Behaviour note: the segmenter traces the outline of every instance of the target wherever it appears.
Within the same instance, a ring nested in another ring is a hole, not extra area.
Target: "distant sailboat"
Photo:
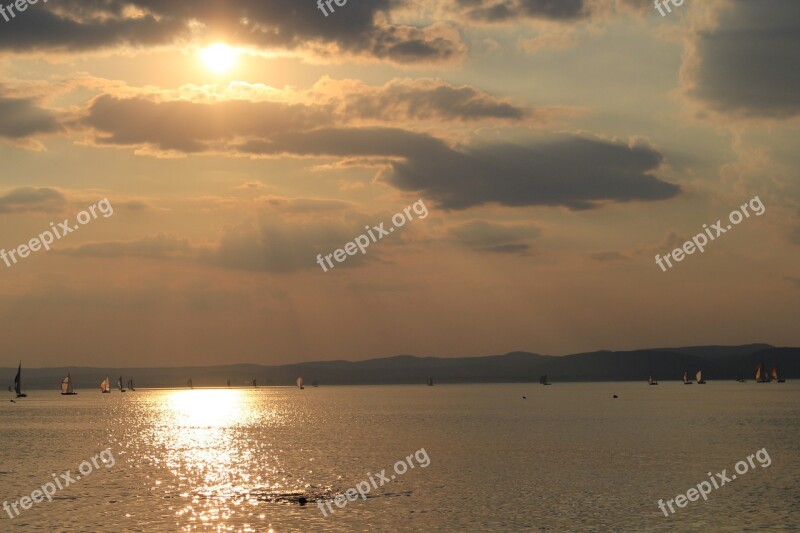
[[[131,391],[135,391],[134,384],[133,386],[133,381],[134,380],[130,379],[128,381],[128,389]]]
[[[252,382],[254,388],[257,388],[257,380],[254,378]]]
[[[698,371],[696,375],[696,380],[698,384],[706,384],[706,383],[702,378],[702,371]]]
[[[785,379],[781,378],[780,375],[780,371],[779,366],[777,366],[772,369],[772,375],[773,379],[777,381],[779,383],[785,383]]]
[[[757,368],[755,374],[755,381],[758,383],[766,383],[770,381],[764,368],[764,364],[762,362]]]
[[[119,391],[123,393],[127,391],[123,388],[123,386],[122,377],[120,376],[117,383]]]
[[[108,376],[107,375],[103,381],[102,381],[100,385],[101,393],[110,393],[110,384]]]
[[[652,370],[649,371],[648,384],[651,385],[658,385],[658,382],[654,381],[652,375]]]
[[[193,383],[191,378],[189,378],[187,382],[187,386],[191,389],[193,389]]]
[[[430,377],[427,383],[428,386],[434,386],[433,379],[431,378]]]
[[[688,371],[685,371],[683,375],[683,381],[684,385],[689,385],[693,384],[689,377]]]
[[[14,389],[16,394],[16,398],[23,398],[28,396],[21,392],[21,362],[20,362],[16,376],[14,382]]]
[[[304,389],[302,377],[298,377],[296,383],[298,388],[300,389]]]
[[[61,395],[78,395],[73,390],[70,373],[62,380],[61,387]]]
[[[543,385],[551,385],[551,383],[549,383],[547,379],[548,377],[547,375],[543,375],[539,377],[539,383]]]

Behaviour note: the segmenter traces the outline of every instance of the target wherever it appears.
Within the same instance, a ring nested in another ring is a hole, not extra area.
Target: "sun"
[[[229,71],[236,66],[237,58],[239,54],[238,50],[224,44],[218,43],[201,50],[200,55],[204,64],[208,69],[217,74],[221,74]]]

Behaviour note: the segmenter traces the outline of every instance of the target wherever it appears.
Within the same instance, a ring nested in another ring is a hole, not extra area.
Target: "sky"
[[[319,7],[313,0],[50,0],[0,17],[0,249],[18,254],[0,265],[0,366],[171,366],[243,363],[275,364],[332,359],[356,360],[402,354],[449,356],[491,355],[520,350],[556,355],[595,350],[763,342],[781,346],[800,346],[800,201],[798,135],[800,114],[800,3],[794,0],[705,0],[659,10],[648,0],[376,0]],[[363,248],[324,259],[382,222],[390,232]],[[724,231],[700,250],[683,245],[720,220]],[[30,243],[64,221],[74,229],[44,247]],[[687,255],[661,268],[655,260],[682,247]],[[728,229],[729,213],[751,207],[740,223]],[[394,228],[396,212],[405,224]]]

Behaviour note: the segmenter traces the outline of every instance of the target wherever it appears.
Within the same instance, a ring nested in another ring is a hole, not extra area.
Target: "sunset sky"
[[[52,0],[35,4],[0,24],[0,248],[11,250],[107,197],[115,210],[11,266],[0,263],[0,366],[166,366],[357,359],[404,354],[449,356],[495,354],[521,350],[554,355],[601,349],[760,342],[798,346],[800,309],[800,3],[795,0],[689,0],[662,18],[650,0],[351,0],[325,16],[314,0]],[[421,198],[430,212],[326,273],[315,260],[330,253]],[[665,273],[654,262],[757,195],[766,208]]]

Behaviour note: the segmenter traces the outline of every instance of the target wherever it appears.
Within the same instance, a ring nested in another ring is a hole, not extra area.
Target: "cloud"
[[[547,122],[557,115],[575,112],[568,108],[546,107],[534,110],[499,99],[471,86],[456,87],[435,79],[393,80],[382,86],[370,86],[354,80],[333,80],[324,77],[309,92],[278,91],[262,85],[241,83],[231,84],[219,95],[210,87],[186,86],[180,92],[181,98],[169,93],[124,97],[104,94],[91,101],[82,123],[94,129],[98,143],[118,145],[147,145],[164,152],[195,153],[217,149],[224,150],[225,143],[238,138],[270,138],[279,134],[310,130],[321,127],[357,123],[391,123],[411,121],[464,122],[491,120],[505,122],[521,122],[529,118],[538,122]],[[234,94],[237,99],[226,99]]]
[[[512,225],[492,224],[485,221],[475,220],[450,229],[449,233],[459,243],[480,252],[526,255],[530,248],[526,241],[537,238],[540,234],[540,230],[536,227],[529,225]]]
[[[603,252],[599,252],[591,253],[590,256],[591,259],[602,262],[611,261],[627,260],[629,258],[619,252],[615,251],[605,251]]]
[[[275,102],[227,101],[213,104],[188,101],[155,101],[141,97],[123,99],[104,94],[93,102],[84,123],[96,129],[99,144],[153,146],[158,150],[185,153],[228,153],[233,155],[318,157],[384,159],[384,181],[401,190],[422,192],[449,209],[463,209],[489,203],[511,206],[543,205],[587,209],[608,201],[663,200],[679,194],[679,187],[658,179],[654,174],[662,162],[662,155],[649,146],[574,136],[561,136],[526,144],[502,144],[467,146],[456,149],[432,135],[397,128],[329,126],[340,120],[329,112],[336,104],[315,105]],[[430,81],[422,85],[402,82],[394,86],[384,87],[354,105],[365,116],[407,114],[426,117],[459,116],[513,115],[522,109],[499,103],[475,89],[456,89]],[[394,110],[371,111],[376,105],[388,106],[387,101],[399,102]],[[430,97],[440,90],[449,97]],[[466,95],[459,100],[454,94]]]
[[[140,200],[129,200],[125,201],[115,201],[114,206],[115,207],[127,209],[133,211],[141,211],[154,210],[155,208],[150,204],[144,201]]]
[[[251,102],[242,100],[228,101],[212,104],[198,103],[181,100],[159,102],[143,98],[120,98],[108,95],[103,95],[93,100],[84,122],[100,133],[97,141],[101,144],[128,145],[151,144],[162,150],[192,153],[210,150],[216,141],[243,136],[262,137],[325,125],[331,120],[323,108],[275,102]]]
[[[550,141],[525,145],[500,144],[473,147],[460,151],[431,147],[410,156],[406,161],[395,163],[388,181],[399,189],[420,191],[438,201],[444,208],[461,209],[491,203],[512,206],[540,205],[545,206],[565,206],[571,209],[590,209],[608,201],[651,201],[668,199],[681,192],[678,186],[659,179],[652,174],[661,164],[663,157],[652,148],[642,145],[631,146],[617,142],[577,137],[565,137]]]
[[[78,258],[100,258],[113,259],[136,258],[171,261],[182,260],[236,270],[278,273],[285,273],[320,268],[316,262],[317,254],[330,254],[363,232],[363,212],[353,216],[354,208],[350,203],[330,199],[272,197],[261,198],[257,218],[223,228],[217,241],[205,244],[192,243],[188,238],[162,233],[128,241],[112,241],[89,243],[68,248],[53,249],[55,253]],[[380,252],[376,249],[366,257],[361,255],[350,257],[346,263],[338,266],[348,268],[379,258]]]
[[[800,114],[800,69],[796,68],[800,60],[800,2],[780,0],[730,0],[721,14],[716,28],[698,32],[691,44],[691,53],[684,66],[691,83],[689,94],[705,103],[714,111],[750,117],[760,117],[777,119],[790,118]]]
[[[290,198],[274,196],[259,197],[260,202],[276,212],[300,214],[307,213],[323,213],[335,211],[341,211],[355,208],[353,204],[346,201],[330,199],[304,198]]]
[[[291,154],[339,157],[393,155],[402,159],[391,163],[391,170],[384,175],[385,180],[398,189],[418,192],[437,201],[445,208],[460,209],[491,203],[509,206],[563,206],[577,210],[597,207],[604,202],[651,201],[670,199],[680,193],[680,187],[657,178],[653,174],[664,158],[651,147],[579,137],[563,137],[553,140],[525,145],[500,144],[454,149],[436,137],[392,128],[322,128],[318,130],[285,135],[270,142],[250,141],[238,147],[242,152],[257,155]]]
[[[554,21],[572,21],[581,19],[589,16],[590,11],[584,0],[455,0],[456,9],[463,13],[467,19],[485,22],[496,22],[517,21],[522,18],[540,19]]]
[[[55,189],[47,187],[21,187],[9,191],[4,194],[0,195],[0,214],[9,213],[40,212],[49,213],[61,211],[66,204],[66,197],[59,191]]]
[[[0,138],[12,140],[20,140],[40,134],[56,133],[62,130],[55,113],[38,106],[34,99],[22,98],[12,98],[0,96]]]
[[[77,53],[125,46],[139,48],[184,44],[193,40],[204,41],[224,35],[229,44],[252,47],[262,50],[286,50],[306,53],[313,51],[319,57],[359,56],[399,63],[437,63],[460,60],[466,51],[456,30],[445,23],[420,27],[390,23],[392,12],[405,4],[405,0],[371,0],[367,2],[350,2],[326,17],[313,1],[293,2],[291,6],[280,0],[172,0],[165,2],[145,0],[60,0],[56,3],[35,5],[9,24],[5,24],[0,35],[0,48],[22,53],[38,50],[56,50]]]
[[[152,259],[189,259],[198,257],[200,249],[190,244],[189,240],[172,235],[160,233],[155,236],[132,241],[116,241],[84,244],[77,247],[54,249],[54,253],[77,257],[116,258],[129,257],[134,257]]]
[[[265,214],[256,222],[248,222],[225,229],[219,245],[206,259],[212,264],[226,268],[241,270],[281,273],[320,268],[316,261],[317,254],[327,255],[340,248],[360,234],[359,227],[326,220],[316,219],[312,221],[291,219],[281,216]],[[377,256],[371,252],[369,257],[359,254],[348,257],[348,261],[341,264],[335,263],[338,269],[356,267]]]
[[[377,87],[350,80],[337,81],[325,78],[314,86],[314,92],[329,95],[329,101],[337,99],[340,112],[343,117],[389,122],[394,121],[421,120],[472,121],[490,119],[521,121],[531,115],[530,109],[497,98],[472,86],[454,86],[440,80],[426,78],[418,79],[396,79]]]

